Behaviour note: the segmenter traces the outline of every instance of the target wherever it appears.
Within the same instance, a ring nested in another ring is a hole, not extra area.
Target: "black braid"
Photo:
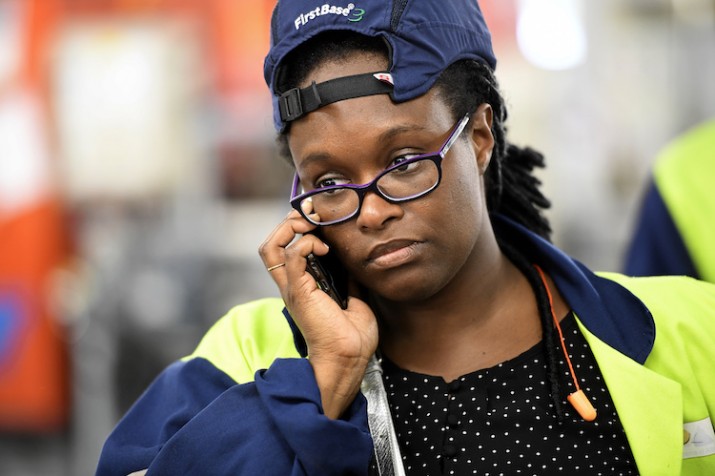
[[[547,377],[551,388],[550,393],[557,417],[558,422],[563,423],[564,413],[561,397],[558,366],[556,336],[554,329],[552,310],[546,290],[539,274],[530,261],[521,253],[503,240],[499,240],[499,244],[502,251],[525,276],[535,293],[543,334],[543,340],[547,361]]]
[[[456,117],[460,117],[484,103],[489,103],[493,111],[492,132],[495,142],[491,160],[486,176],[487,194],[487,206],[490,212],[506,215],[542,237],[550,239],[551,230],[550,224],[541,211],[550,207],[550,202],[539,190],[541,183],[533,174],[535,167],[544,167],[544,156],[531,148],[520,148],[507,142],[505,122],[508,114],[494,74],[488,66],[472,60],[463,60],[453,64],[442,74],[436,86]],[[556,340],[550,303],[539,274],[527,258],[503,240],[499,240],[503,252],[525,276],[535,293],[541,323],[547,363],[547,375],[551,388],[551,396],[559,423],[563,421],[564,415],[560,394]]]

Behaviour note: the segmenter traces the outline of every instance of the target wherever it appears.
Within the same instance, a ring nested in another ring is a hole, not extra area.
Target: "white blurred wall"
[[[530,145],[545,153],[548,170],[542,174],[546,192],[554,204],[549,214],[553,225],[555,243],[596,270],[620,270],[625,245],[655,154],[672,138],[701,121],[715,115],[715,14],[715,3],[711,0],[612,0],[588,1],[566,0],[576,5],[586,29],[588,52],[583,64],[565,70],[549,71],[535,67],[522,56],[516,45],[496,46],[500,62],[497,73],[510,106],[510,137],[516,143]],[[552,0],[535,0],[546,4]]]

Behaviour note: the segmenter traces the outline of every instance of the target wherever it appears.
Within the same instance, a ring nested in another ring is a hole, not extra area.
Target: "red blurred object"
[[[65,332],[50,305],[50,283],[54,271],[69,257],[67,236],[60,202],[51,192],[45,180],[28,181],[32,198],[15,207],[4,207],[0,216],[0,430],[28,433],[45,433],[64,429],[69,421],[70,405],[70,388],[68,350]],[[29,0],[18,3],[25,9],[17,20],[22,23],[19,45],[22,51],[22,60],[14,74],[10,76],[7,90],[0,88],[0,100],[6,99],[13,104],[12,97],[19,92],[43,105],[42,86],[44,71],[44,54],[54,25],[58,17],[57,0]],[[46,155],[26,157],[16,150],[10,150],[5,164],[42,163],[43,170],[51,168]],[[33,124],[29,127],[37,127],[37,136],[44,136],[43,123]]]
[[[24,211],[11,219],[0,222],[0,429],[27,432],[46,432],[60,430],[66,425],[69,415],[69,369],[66,341],[63,330],[50,310],[49,301],[49,279],[52,271],[61,264],[67,255],[59,207],[54,203],[47,201]]]

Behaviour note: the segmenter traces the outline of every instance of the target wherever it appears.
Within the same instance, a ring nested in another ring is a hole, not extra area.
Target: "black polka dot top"
[[[565,396],[575,391],[562,350],[558,349],[564,416],[562,424],[558,423],[547,380],[547,367],[542,342],[515,358],[491,368],[473,372],[447,383],[441,378],[403,370],[384,357],[382,363],[388,399],[402,453],[405,470],[408,475],[635,475],[637,470],[628,442],[612,401],[593,356],[571,313],[560,323],[579,383],[598,412],[596,421],[585,422],[566,401]]]

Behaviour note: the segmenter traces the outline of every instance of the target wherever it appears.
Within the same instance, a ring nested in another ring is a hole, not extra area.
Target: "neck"
[[[535,297],[532,289],[524,275],[500,252],[495,240],[493,253],[481,253],[480,256],[492,256],[490,261],[480,261],[478,265],[467,266],[438,294],[423,301],[410,304],[376,301],[376,309],[381,317],[381,351],[400,367],[425,374],[441,376],[448,381],[470,372],[495,365],[518,355],[541,341],[541,326]]]

